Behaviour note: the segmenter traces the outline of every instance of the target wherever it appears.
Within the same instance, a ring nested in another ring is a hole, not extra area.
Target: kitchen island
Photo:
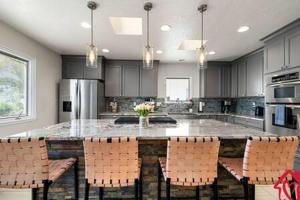
[[[115,125],[113,119],[103,119],[101,120],[76,120],[47,127],[40,129],[33,130],[10,136],[13,137],[45,137],[47,141],[49,154],[49,158],[54,159],[73,157],[79,157],[79,163],[80,197],[83,198],[84,184],[84,158],[82,140],[86,137],[125,137],[136,136],[139,141],[139,156],[143,161],[143,195],[145,200],[153,200],[157,199],[157,163],[158,157],[166,156],[167,144],[168,137],[209,136],[217,136],[221,138],[220,156],[243,157],[246,140],[249,136],[271,136],[272,134],[253,129],[246,128],[238,125],[213,120],[201,119],[179,119],[177,124],[155,124],[146,129],[142,129],[137,125],[132,124],[120,125]],[[243,194],[242,186],[223,168],[219,167],[218,172],[219,193],[221,197],[227,197],[231,195],[242,196]],[[64,175],[61,179],[50,187],[49,194],[49,199],[71,199],[73,192],[73,173],[70,171]],[[120,189],[105,189],[105,199],[119,199],[133,196],[133,187]],[[171,195],[178,197],[192,197],[189,199],[194,199],[194,188],[189,188],[176,186],[172,186]],[[209,187],[202,187],[201,196],[205,199],[210,199],[213,190]],[[97,199],[97,189],[91,189],[90,194],[90,199]],[[43,191],[39,191],[40,196]],[[162,186],[164,192],[164,184]]]

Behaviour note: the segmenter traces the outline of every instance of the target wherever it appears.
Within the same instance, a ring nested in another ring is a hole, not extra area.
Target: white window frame
[[[5,53],[25,60],[28,61],[27,82],[27,115],[21,115],[20,117],[16,117],[0,118],[0,126],[5,126],[28,122],[36,120],[36,59],[32,57],[22,53],[3,47],[0,46],[0,53]]]
[[[189,99],[193,98],[192,97],[192,77],[176,76],[169,76],[164,78],[165,94],[165,101],[167,104],[171,104],[178,103],[175,99],[175,101],[171,100],[173,101],[168,101],[167,96],[167,86],[166,88],[167,83],[167,79],[189,79]],[[183,100],[179,101],[179,103],[189,103],[191,102],[187,100],[185,101],[181,101]]]

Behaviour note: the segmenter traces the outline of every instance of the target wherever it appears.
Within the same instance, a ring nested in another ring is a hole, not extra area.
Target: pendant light
[[[203,38],[204,38],[203,27],[204,26],[203,19],[203,14],[207,9],[207,4],[203,4],[198,7],[198,10],[201,14],[201,47],[199,48],[197,48],[197,64],[199,68],[199,69],[203,69],[207,68],[207,53],[206,49],[204,45]]]
[[[97,3],[93,2],[94,1],[90,1],[87,3],[87,7],[91,10],[91,42],[89,46],[87,47],[86,58],[86,67],[93,68],[97,68],[97,60],[98,56],[97,53],[97,48],[94,44],[93,37],[94,26],[93,21],[93,11],[96,10],[97,6]]]
[[[144,5],[144,10],[147,11],[147,43],[145,47],[144,46],[143,55],[143,68],[146,69],[152,69],[153,67],[153,49],[149,44],[149,12],[152,8],[152,3],[150,2],[146,2]]]

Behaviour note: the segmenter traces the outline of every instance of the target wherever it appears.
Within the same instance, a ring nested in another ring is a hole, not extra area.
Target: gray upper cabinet
[[[264,54],[264,59],[265,73],[269,73],[281,71],[296,67],[300,67],[300,20],[296,21],[288,26],[275,32],[267,37],[262,39],[265,43]]]
[[[208,65],[208,69],[207,67],[206,72],[205,91],[205,97],[220,97],[222,96],[221,89],[221,82],[222,68],[216,65]]]
[[[136,60],[107,60],[105,68],[105,85],[106,89],[105,94],[107,96],[114,96],[137,97],[157,97],[157,86],[158,70],[158,66],[159,62],[154,60],[154,68],[150,70],[142,69],[142,61]]]
[[[98,58],[98,64],[97,68],[87,68],[86,65],[86,57],[84,56],[70,55],[63,55],[62,58],[62,78],[67,79],[99,79],[104,80],[105,76],[104,69],[104,57],[100,56]]]
[[[141,68],[140,77],[140,96],[145,97],[156,97],[157,95],[157,85],[158,79],[157,81],[158,75],[158,62],[154,62],[154,68],[150,70]]]
[[[83,69],[85,65],[85,60],[84,60],[80,57],[62,56],[62,78],[65,79],[83,79],[84,77],[83,73]]]
[[[226,66],[222,67],[222,97],[231,97],[231,68],[229,64],[228,66]]]
[[[105,96],[111,96],[109,97],[117,96],[121,96],[122,94],[122,90],[121,86],[122,82],[122,76],[121,78],[122,72],[122,67],[119,65],[113,63],[111,64],[106,65],[105,74],[106,79],[105,80]]]
[[[270,41],[265,44],[264,50],[265,64],[264,62],[265,73],[269,73],[278,71],[282,70],[285,64],[284,61],[284,50],[285,52],[284,38],[277,38]]]
[[[123,85],[122,83],[123,96],[130,97],[135,97],[139,96],[139,89],[140,83],[139,74],[140,66],[138,65],[124,65],[123,68]]]
[[[247,58],[247,96],[263,96],[263,52],[258,52],[258,53],[251,55],[248,57]]]
[[[299,67],[300,65],[300,28],[296,30],[294,30],[286,34],[285,41],[285,64],[287,68]]]
[[[238,62],[238,97],[244,97],[248,94],[246,92],[247,77],[246,60],[243,59]]]
[[[236,62],[232,64],[231,69],[231,96],[232,98],[236,98],[238,95],[238,63]]]

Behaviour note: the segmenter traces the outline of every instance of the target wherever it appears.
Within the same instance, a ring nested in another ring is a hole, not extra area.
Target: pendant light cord
[[[203,10],[201,13],[201,49],[203,46]]]
[[[94,30],[93,25],[94,27],[93,22],[93,9],[91,9],[91,45],[93,45],[93,32]]]
[[[149,11],[147,11],[147,46],[149,46]]]

